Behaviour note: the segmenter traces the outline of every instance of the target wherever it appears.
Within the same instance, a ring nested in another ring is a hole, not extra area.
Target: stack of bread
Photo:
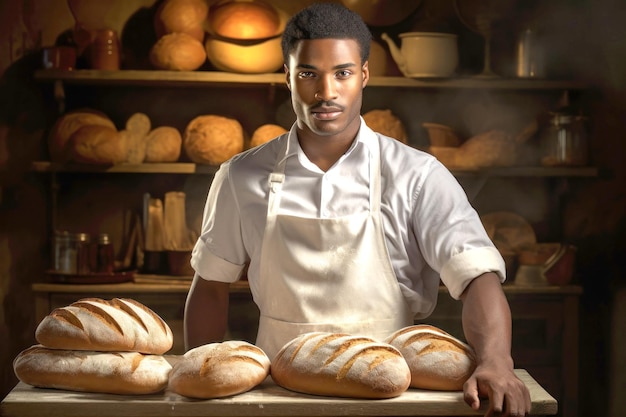
[[[155,31],[158,37],[157,41],[150,50],[150,61],[155,68],[164,70],[187,71],[192,71],[201,67],[206,62],[206,53],[203,43],[205,34],[204,26],[208,13],[208,5],[206,0],[165,0],[160,5],[155,14],[154,21]]]
[[[95,298],[85,298],[65,307],[55,309],[41,321],[36,330],[35,336],[38,343],[23,351],[15,358],[13,365],[16,376],[24,383],[37,387],[62,389],[76,391],[118,394],[148,394],[162,391],[167,386],[171,365],[162,355],[172,348],[173,334],[165,321],[149,308],[132,299],[118,299],[106,300]]]

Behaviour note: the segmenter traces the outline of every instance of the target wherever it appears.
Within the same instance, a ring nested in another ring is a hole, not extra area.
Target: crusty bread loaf
[[[403,122],[388,109],[380,109],[376,110],[372,110],[364,114],[363,118],[368,127],[374,131],[395,139],[403,143],[408,143],[407,134]]]
[[[105,300],[97,298],[85,298],[64,307],[55,309],[40,322],[35,333],[36,340],[45,347],[56,349],[77,350],[112,351],[134,351],[149,354],[162,354],[171,349],[173,342],[173,335],[171,329],[163,319],[146,306],[134,300],[115,298],[111,300]]]
[[[254,131],[250,141],[250,148],[260,145],[269,141],[287,132],[287,130],[281,126],[276,124],[265,124],[260,126]]]
[[[149,394],[162,391],[167,385],[171,365],[160,355],[145,355],[135,352],[102,352],[49,349],[39,345],[34,345],[18,354],[13,363],[14,371],[20,381],[33,386],[45,388],[52,388],[76,391],[118,394]]]
[[[155,31],[158,38],[170,33],[184,33],[193,37],[201,42],[204,40],[204,29],[203,25],[208,13],[208,5],[206,0],[165,0],[159,6],[155,14],[154,23]]]
[[[93,125],[105,126],[115,130],[115,125],[104,113],[90,109],[83,109],[67,113],[57,119],[50,131],[48,137],[48,144],[51,160],[55,162],[68,162],[71,157],[71,149],[70,138],[77,130],[84,126]]]
[[[219,165],[238,153],[242,152],[244,147],[244,134],[242,126],[238,121],[234,119],[216,115],[201,115],[190,121],[185,130],[183,140],[183,146],[187,155],[191,161],[200,164]]]
[[[506,132],[499,130],[491,130],[472,137],[464,142],[460,147],[456,163],[461,168],[480,168],[510,166],[515,165],[517,147],[514,138]]]
[[[149,56],[150,61],[155,68],[164,70],[185,71],[192,71],[201,67],[206,62],[206,51],[203,43],[197,39],[185,33],[170,33],[159,38],[155,44],[151,48]]]
[[[99,165],[106,165],[122,163],[126,160],[128,152],[128,139],[125,135],[121,135],[116,129],[107,126],[93,125],[87,125],[82,127],[73,133],[70,139],[71,153],[71,160],[79,163]]]
[[[269,4],[259,0],[232,0],[219,2],[211,7],[208,18],[209,27],[212,32],[222,37],[236,39],[261,39],[271,37],[277,35],[280,29],[280,17],[276,9]]]
[[[366,337],[337,333],[313,332],[300,335],[285,345],[272,361],[271,368],[272,379],[278,384],[286,389],[309,394],[331,396],[363,398],[389,398],[399,396],[410,386],[410,372],[407,364],[398,350],[390,345]]]
[[[260,348],[244,341],[226,341],[221,343],[213,343],[200,346],[186,352],[180,360],[174,364],[170,377],[169,384],[170,390],[186,397],[206,399],[230,396],[246,392],[258,385],[269,375],[270,365],[270,360]]]
[[[411,387],[434,390],[444,390],[449,391],[462,390],[464,382],[469,378],[476,366],[474,353],[470,346],[461,341],[444,331],[436,327],[428,325],[415,325],[406,327],[395,332],[384,341],[397,348],[403,355],[411,371]]]
[[[154,129],[148,134],[146,146],[145,158],[145,162],[177,162],[180,156],[182,147],[182,137],[178,129],[170,126],[161,126]]]

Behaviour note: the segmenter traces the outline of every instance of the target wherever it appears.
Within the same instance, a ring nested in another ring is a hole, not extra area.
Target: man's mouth
[[[333,120],[339,117],[342,113],[343,109],[337,106],[328,106],[320,105],[312,109],[313,117],[319,120]]]

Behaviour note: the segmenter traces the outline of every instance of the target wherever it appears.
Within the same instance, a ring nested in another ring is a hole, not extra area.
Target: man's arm
[[[480,405],[480,397],[489,397],[490,407],[486,415],[490,416],[504,411],[503,415],[522,416],[530,412],[530,395],[528,389],[513,372],[514,364],[511,355],[511,315],[510,308],[500,284],[499,277],[494,273],[485,273],[472,281],[461,296],[463,303],[462,320],[465,337],[476,353],[477,367],[464,386],[465,401],[474,409],[478,409]]]
[[[196,274],[192,282],[191,287],[186,300],[184,316],[184,335],[185,351],[201,345],[213,342],[221,342],[225,335],[227,329],[228,319],[229,295],[229,284],[221,282],[205,280]]]

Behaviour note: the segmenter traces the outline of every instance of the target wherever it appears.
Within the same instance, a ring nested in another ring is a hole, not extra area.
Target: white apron
[[[300,334],[312,331],[329,331],[363,335],[382,340],[396,330],[413,323],[413,316],[400,290],[386,247],[381,212],[380,149],[378,144],[370,153],[370,211],[334,219],[305,218],[278,214],[288,145],[284,145],[285,153],[279,159],[270,178],[267,219],[261,251],[258,303],[261,314],[256,344],[272,359],[282,346]]]

